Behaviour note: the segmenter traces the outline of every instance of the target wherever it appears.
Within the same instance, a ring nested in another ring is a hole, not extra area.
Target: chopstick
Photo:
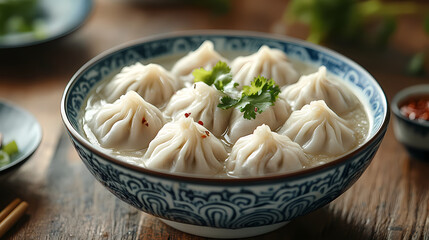
[[[0,212],[0,238],[21,218],[24,214],[28,206],[28,203],[18,198],[14,200]]]

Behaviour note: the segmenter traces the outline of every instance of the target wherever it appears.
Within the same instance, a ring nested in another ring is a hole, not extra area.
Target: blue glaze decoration
[[[108,162],[90,151],[75,141],[73,143],[79,155],[92,174],[108,189],[115,195],[124,201],[137,208],[152,215],[183,223],[206,226],[235,229],[278,223],[287,221],[320,208],[333,200],[346,190],[356,181],[366,168],[374,156],[383,136],[380,136],[363,154],[351,159],[346,163],[339,167],[324,171],[306,178],[289,181],[269,181],[257,186],[232,186],[219,184],[221,187],[203,184],[205,183],[181,183],[171,180],[147,176],[142,176]]]
[[[199,33],[180,36],[175,35],[144,40],[129,46],[124,46],[103,54],[86,65],[75,75],[63,99],[63,118],[71,124],[69,131],[72,141],[80,157],[91,173],[110,191],[119,198],[133,206],[152,215],[173,221],[201,226],[220,228],[237,229],[275,224],[288,221],[298,216],[308,213],[329,203],[349,188],[362,174],[373,158],[385,134],[388,118],[387,102],[381,89],[368,73],[355,63],[340,55],[324,48],[287,38],[268,37],[255,34],[234,34],[226,35],[215,33]],[[204,40],[212,40],[217,51],[222,52],[228,51],[255,52],[264,44],[282,50],[290,57],[314,65],[325,65],[328,71],[356,87],[363,97],[364,105],[368,106],[368,114],[371,122],[369,136],[374,139],[339,163],[329,165],[312,172],[289,177],[268,178],[255,181],[202,181],[159,174],[152,174],[148,171],[142,171],[111,160],[91,149],[90,144],[75,136],[76,133],[83,135],[80,124],[79,115],[88,94],[99,81],[112,74],[117,72],[124,66],[130,65],[136,62],[169,55],[183,55],[199,47]]]

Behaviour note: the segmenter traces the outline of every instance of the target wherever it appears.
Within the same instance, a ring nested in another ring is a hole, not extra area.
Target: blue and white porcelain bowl
[[[311,212],[329,203],[349,188],[362,174],[373,158],[384,136],[389,120],[389,109],[384,92],[375,79],[363,68],[349,59],[331,50],[302,41],[282,36],[276,36],[259,33],[230,31],[193,31],[145,38],[116,48],[101,54],[86,64],[73,76],[65,90],[61,104],[62,118],[74,145],[83,162],[98,181],[120,199],[145,212],[160,218],[164,222],[182,231],[201,236],[223,238],[247,237],[261,234],[277,229],[298,216]],[[263,44],[283,50],[289,57],[317,66],[325,65],[328,71],[352,85],[366,109],[370,124],[368,138],[359,148],[340,158],[326,164],[296,172],[263,177],[216,179],[171,174],[147,169],[127,163],[101,151],[87,140],[80,125],[81,110],[87,96],[97,83],[107,76],[123,67],[139,61],[148,62],[159,57],[182,55],[197,48],[204,40],[210,40],[214,43],[216,50],[222,53],[235,52],[248,53],[257,51]]]
[[[395,136],[399,142],[403,144],[412,158],[429,161],[429,121],[424,121],[412,120],[401,114],[400,108],[405,100],[418,96],[429,96],[429,84],[420,84],[422,85],[417,85],[406,88],[398,92],[394,97],[391,104],[391,108],[394,115],[393,127]]]

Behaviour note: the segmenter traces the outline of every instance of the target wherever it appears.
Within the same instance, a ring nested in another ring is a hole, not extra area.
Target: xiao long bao
[[[263,46],[257,52],[229,59],[216,51],[212,42],[206,40],[199,48],[182,57],[177,57],[173,65],[163,64],[162,58],[156,64],[152,63],[145,65],[139,62],[123,68],[120,72],[103,80],[88,98],[82,114],[82,127],[89,141],[118,158],[146,168],[174,173],[215,177],[249,177],[297,171],[331,161],[360,146],[368,134],[369,123],[363,105],[346,83],[330,75],[323,65],[318,69],[290,58],[280,50]],[[260,94],[269,83],[271,87],[271,101],[262,109],[255,107],[253,117],[246,117],[245,104],[245,93]],[[241,97],[233,107],[224,107],[225,101]],[[217,82],[216,77],[224,79],[229,76],[231,81]],[[200,81],[196,74],[197,70],[207,81]],[[219,62],[223,67],[224,72],[217,68]]]
[[[157,64],[152,64],[144,65],[139,62],[129,67],[125,67],[105,86],[98,90],[105,98],[106,102],[112,102],[119,98],[120,96],[125,94],[129,91],[135,91],[148,102],[158,107],[163,106],[177,90],[183,87],[183,83],[180,81],[176,81],[174,77],[165,69],[161,66]]]
[[[86,133],[92,133],[95,138],[89,138],[93,141],[97,141],[102,147],[126,150],[140,150],[146,148],[161,128],[165,120],[160,110],[146,101],[134,91],[130,91],[111,104],[106,103],[101,105],[96,109],[92,111],[87,111],[85,118],[88,122],[87,126],[91,130]]]

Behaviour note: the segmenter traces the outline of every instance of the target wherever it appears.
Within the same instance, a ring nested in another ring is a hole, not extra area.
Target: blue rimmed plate
[[[11,171],[16,169],[20,166],[33,154],[40,144],[42,137],[42,130],[40,125],[34,116],[25,110],[13,104],[0,100],[0,131],[3,136],[3,142],[6,143],[13,140],[17,143],[19,152],[11,156],[11,162],[4,166],[0,167],[0,177],[4,176]]]
[[[38,0],[36,9],[35,9],[38,20],[40,22],[41,34],[35,34],[31,32],[0,35],[0,49],[16,48],[35,45],[57,39],[70,33],[79,28],[86,19],[91,11],[93,5],[92,0]]]

